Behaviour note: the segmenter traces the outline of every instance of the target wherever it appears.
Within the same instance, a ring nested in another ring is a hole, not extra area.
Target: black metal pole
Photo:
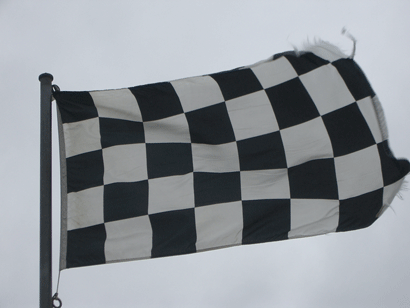
[[[52,307],[52,239],[51,235],[52,229],[52,198],[51,185],[52,181],[51,166],[51,112],[52,90],[52,85],[53,75],[44,73],[39,76],[41,91],[41,99],[40,150],[40,308],[48,308]]]

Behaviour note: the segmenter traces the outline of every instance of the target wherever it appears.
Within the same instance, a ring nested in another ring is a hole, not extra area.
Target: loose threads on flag
[[[402,193],[409,190],[408,186],[408,182],[407,180],[403,180],[403,182],[399,190],[396,195],[400,200],[404,200]]]
[[[345,27],[343,27],[342,32],[342,34],[346,36],[352,40],[353,42],[353,49],[351,55],[350,54],[349,58],[353,59],[355,54],[356,48],[356,42],[357,42],[356,38],[352,35],[351,34],[351,33],[347,31]]]
[[[348,58],[348,56],[338,47],[326,41],[320,40],[322,39],[315,38],[312,43],[309,39],[303,44],[303,51],[294,50],[299,56],[303,52],[311,52],[317,56],[329,61],[332,62],[342,58]]]

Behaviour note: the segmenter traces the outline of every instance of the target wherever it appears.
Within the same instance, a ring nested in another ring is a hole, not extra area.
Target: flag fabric
[[[380,103],[361,69],[353,60],[330,48],[316,48],[303,52],[285,52],[253,65],[214,74],[114,90],[83,92],[55,92],[59,116],[62,192],[61,249],[60,269],[116,262],[186,254],[238,245],[268,242],[359,229],[371,225],[391,203],[409,170],[409,161],[395,159],[388,146],[387,131]]]

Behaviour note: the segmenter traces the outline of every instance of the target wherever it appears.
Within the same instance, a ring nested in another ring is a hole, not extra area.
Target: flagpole
[[[52,240],[51,236],[52,228],[52,212],[51,173],[51,112],[52,90],[52,84],[53,76],[47,73],[43,73],[39,77],[41,92],[41,99],[40,150],[40,308],[48,308],[52,307]]]

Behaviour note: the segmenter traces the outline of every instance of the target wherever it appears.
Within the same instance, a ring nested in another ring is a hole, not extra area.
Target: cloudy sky
[[[390,135],[390,144],[396,156],[410,158],[409,40],[410,22],[410,1],[370,1],[216,0],[85,1],[0,0],[0,103],[2,108],[0,166],[1,207],[0,224],[0,307],[38,307],[39,271],[39,177],[40,112],[38,76],[45,71],[53,74],[55,83],[63,90],[91,90],[119,88],[216,72],[250,64],[299,45],[308,38],[320,37],[337,45],[349,53],[353,43],[339,32],[345,26],[358,40],[355,59],[364,71],[383,104]],[[410,307],[410,192],[403,191],[404,201],[396,198],[390,209],[371,227],[359,231],[220,250],[191,255],[65,270],[61,274],[59,292],[64,308],[77,307],[320,307]],[[59,168],[55,108],[53,104],[53,218],[53,293],[56,288],[58,272],[59,237]]]

